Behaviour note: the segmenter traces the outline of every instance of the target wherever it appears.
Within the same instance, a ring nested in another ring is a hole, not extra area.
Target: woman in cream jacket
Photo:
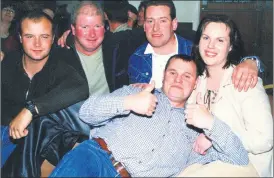
[[[264,177],[273,177],[273,120],[269,101],[262,84],[261,78],[254,88],[250,89],[246,92],[239,92],[234,86],[231,79],[234,66],[239,63],[243,52],[243,44],[241,40],[240,34],[236,26],[230,18],[224,15],[212,15],[204,18],[201,22],[198,28],[194,45],[194,51],[198,65],[201,65],[204,69],[204,75],[200,76],[195,90],[189,100],[189,106],[200,97],[204,104],[211,113],[228,124],[234,132],[242,141],[246,149],[249,153],[250,162],[255,168],[259,176]],[[195,111],[190,112],[187,105],[186,118],[191,117],[195,117]],[[224,172],[224,176],[227,174]]]

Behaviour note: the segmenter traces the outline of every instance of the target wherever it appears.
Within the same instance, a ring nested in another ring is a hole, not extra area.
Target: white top
[[[154,80],[155,82],[155,88],[161,88],[162,86],[163,77],[163,73],[165,68],[165,66],[167,62],[170,57],[176,54],[178,54],[178,43],[176,35],[174,34],[175,35],[176,43],[176,47],[177,51],[174,53],[173,53],[166,55],[160,55],[155,53],[152,46],[149,44],[148,44],[144,53],[145,54],[152,54],[152,74],[151,81]]]
[[[256,169],[260,177],[273,177],[273,117],[271,114],[270,103],[262,84],[262,80],[258,77],[258,82],[256,86],[246,92],[240,92],[234,88],[231,77],[233,71],[233,67],[230,67],[225,70],[218,93],[215,100],[215,104],[211,108],[211,112],[218,118],[228,124],[236,135],[240,138],[249,154],[249,159]],[[202,98],[204,98],[207,87],[207,79],[204,75],[200,77],[196,88],[187,102],[194,102],[198,92],[201,93]]]

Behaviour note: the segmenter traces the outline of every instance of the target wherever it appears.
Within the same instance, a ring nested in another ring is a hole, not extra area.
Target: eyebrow
[[[158,18],[148,17],[145,19],[154,19],[152,20],[157,19],[168,19],[169,21],[169,18],[167,17],[160,17]]]

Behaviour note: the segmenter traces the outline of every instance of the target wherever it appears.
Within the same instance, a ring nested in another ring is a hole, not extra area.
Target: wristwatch
[[[32,114],[33,117],[37,117],[38,116],[38,112],[36,107],[34,103],[32,102],[34,101],[27,101],[25,105],[25,108],[29,110]]]

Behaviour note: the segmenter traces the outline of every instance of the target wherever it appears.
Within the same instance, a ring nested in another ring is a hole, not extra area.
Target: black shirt
[[[18,51],[5,56],[5,57],[1,64],[1,86],[2,84],[1,93],[1,117],[2,125],[8,125],[13,118],[24,108],[26,101],[32,100],[38,109],[40,116],[57,111],[87,98],[88,96],[88,87],[86,79],[79,74],[76,70],[63,61],[53,56],[52,51],[45,65],[40,72],[36,73],[31,80],[29,78],[23,69],[22,60],[22,52]]]

